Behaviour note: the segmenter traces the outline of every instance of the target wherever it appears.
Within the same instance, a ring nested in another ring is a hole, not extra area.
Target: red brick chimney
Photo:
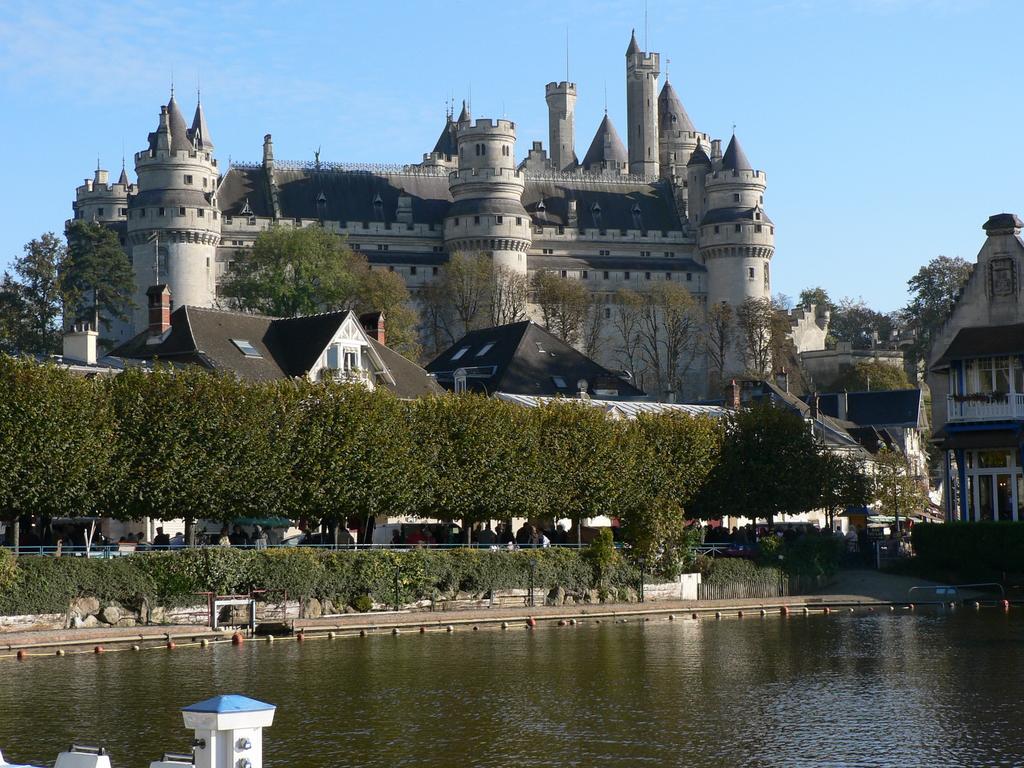
[[[384,313],[379,311],[364,314],[359,317],[360,322],[367,334],[381,345],[386,345],[386,339],[385,320]]]
[[[171,300],[170,290],[166,284],[152,285],[147,289],[148,305],[148,332],[150,337],[160,336],[170,328]]]
[[[741,407],[741,391],[740,384],[734,379],[732,379],[727,392],[727,399],[726,406],[730,407],[734,410],[739,410]]]

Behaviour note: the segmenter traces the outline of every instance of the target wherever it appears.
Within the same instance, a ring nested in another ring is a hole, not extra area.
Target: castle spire
[[[631,39],[628,47],[626,52],[626,56],[628,57],[641,52],[641,50],[636,38],[635,29],[633,29],[631,33]]]
[[[465,98],[462,103],[462,109],[459,116],[457,123],[471,122],[471,117]]]
[[[190,138],[197,149],[208,150],[212,150],[214,146],[208,128],[201,102],[198,98],[198,89],[197,92],[197,104],[191,129],[189,132]]]
[[[753,170],[753,168],[734,133],[723,156],[722,163],[723,170],[732,170],[736,171]]]

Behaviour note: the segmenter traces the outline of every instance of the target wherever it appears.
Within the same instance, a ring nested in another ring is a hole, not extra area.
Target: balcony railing
[[[949,395],[947,399],[948,411],[948,421],[983,421],[1006,420],[1024,420],[1024,394],[1016,393],[977,393],[965,395]]]

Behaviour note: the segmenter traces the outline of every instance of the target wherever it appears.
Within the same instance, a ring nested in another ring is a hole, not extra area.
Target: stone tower
[[[217,203],[218,171],[209,131],[201,104],[197,105],[192,127],[188,128],[172,92],[170,100],[161,110],[157,130],[149,135],[147,148],[135,154],[135,167],[138,180],[138,193],[130,198],[128,206],[127,245],[136,274],[135,329],[139,331],[147,326],[146,290],[152,285],[167,284],[173,305],[213,306],[215,301],[216,250],[220,241],[221,225]]]
[[[641,51],[636,39],[634,30],[626,55],[627,91],[627,137],[630,174],[657,176],[659,167],[657,80],[660,73],[660,57],[658,53],[650,53]]]
[[[706,208],[699,217],[699,249],[708,273],[708,303],[726,302],[737,308],[748,298],[771,298],[770,261],[774,252],[774,225],[763,211],[763,198],[767,179],[762,171],[754,170],[734,134],[722,158],[720,167],[715,168],[704,158],[697,157],[697,165],[691,165],[689,169],[707,168],[704,185]],[[693,188],[691,175],[691,195],[697,192]]]
[[[473,123],[465,109],[457,125],[458,170],[449,175],[449,188],[454,202],[449,209],[444,222],[445,247],[448,253],[485,253],[490,255],[495,265],[523,275],[527,274],[527,252],[532,242],[530,219],[521,202],[526,180],[524,174],[515,167],[515,124],[507,120],[479,119]]]
[[[76,197],[73,206],[75,219],[106,224],[122,229],[127,220],[128,200],[130,194],[134,194],[136,190],[129,180],[124,167],[117,182],[110,185],[108,171],[97,168],[93,178],[84,180],[84,184],[76,188]],[[123,230],[118,235],[123,238]]]
[[[576,84],[564,81],[547,83],[545,90],[549,116],[549,142],[551,167],[557,171],[563,171],[574,166],[576,160],[574,148],[574,114],[576,98]]]

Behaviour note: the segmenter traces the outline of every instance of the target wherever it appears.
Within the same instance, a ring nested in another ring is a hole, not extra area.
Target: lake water
[[[491,630],[276,643],[88,655],[0,662],[0,748],[9,760],[49,765],[71,741],[106,745],[116,768],[142,768],[165,751],[188,751],[191,733],[184,730],[178,708],[218,693],[241,693],[278,705],[275,725],[265,732],[266,766],[312,768],[423,766],[926,766],[1024,766],[1024,612],[960,611],[954,613],[872,614],[639,622],[540,628],[533,632]]]

